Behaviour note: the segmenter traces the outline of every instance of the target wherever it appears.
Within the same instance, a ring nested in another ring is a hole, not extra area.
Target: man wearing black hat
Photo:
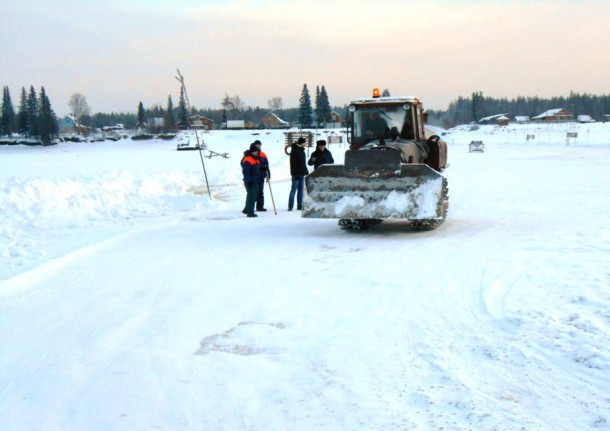
[[[307,165],[313,165],[315,171],[321,164],[334,164],[334,160],[330,151],[326,149],[326,140],[319,140],[315,143],[317,144],[316,149],[311,155]]]
[[[253,144],[256,145],[259,150],[260,172],[260,177],[258,185],[258,196],[256,204],[256,211],[260,211],[263,212],[268,210],[264,208],[264,188],[265,180],[270,181],[270,175],[269,162],[267,156],[261,149],[262,144],[260,140],[255,140]]]
[[[248,154],[243,156],[241,163],[244,183],[247,193],[245,207],[243,211],[248,217],[258,217],[254,212],[256,202],[258,198],[258,187],[260,176],[260,163],[258,155],[259,151],[258,147],[254,143],[250,145]]]
[[[290,171],[292,179],[292,183],[289,197],[288,208],[289,211],[293,211],[295,194],[297,198],[297,209],[302,211],[304,188],[304,176],[308,174],[308,170],[306,164],[306,157],[304,148],[307,143],[306,138],[300,137],[296,143],[292,144],[290,155]]]

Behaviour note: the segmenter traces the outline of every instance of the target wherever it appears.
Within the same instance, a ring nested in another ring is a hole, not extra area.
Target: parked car
[[[469,147],[469,152],[479,151],[480,152],[484,152],[484,144],[481,140],[475,141],[474,140],[470,142]]]

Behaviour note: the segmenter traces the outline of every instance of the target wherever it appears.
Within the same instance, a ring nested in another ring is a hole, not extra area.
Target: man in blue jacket
[[[260,175],[260,170],[259,149],[255,144],[251,144],[249,150],[249,154],[243,157],[241,163],[244,183],[247,193],[245,207],[243,211],[248,217],[258,217],[254,212],[256,203],[258,198],[258,192]]]
[[[264,188],[265,180],[269,182],[271,175],[270,176],[269,162],[267,156],[261,149],[262,144],[259,140],[255,140],[253,145],[256,145],[259,150],[260,172],[260,177],[258,185],[259,189],[258,192],[258,196],[256,206],[256,211],[260,211],[263,212],[268,210],[264,208]]]

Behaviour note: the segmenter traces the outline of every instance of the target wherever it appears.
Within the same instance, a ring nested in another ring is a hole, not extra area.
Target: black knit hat
[[[253,144],[258,145],[262,145],[261,141],[259,140],[255,140],[253,143]]]
[[[252,143],[250,146],[249,151],[252,152],[258,152],[259,150],[259,149],[255,143]]]
[[[307,142],[305,138],[301,137],[300,137],[297,142],[298,145],[302,144]]]
[[[315,143],[317,143],[317,145],[325,145],[327,144],[325,140],[319,140]]]

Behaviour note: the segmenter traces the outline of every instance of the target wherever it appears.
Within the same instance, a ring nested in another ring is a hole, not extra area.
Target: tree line
[[[43,86],[38,94],[32,85],[28,93],[22,86],[19,105],[17,112],[15,112],[9,89],[6,85],[3,90],[2,104],[0,108],[0,134],[11,137],[14,133],[29,138],[38,139],[41,143],[46,145],[50,144],[53,138],[58,136],[59,130],[57,118],[52,108],[44,87]]]
[[[542,98],[537,96],[531,97],[524,97],[520,96],[512,99],[488,97],[484,96],[482,92],[475,92],[469,97],[461,97],[450,103],[447,111],[427,110],[429,123],[448,128],[461,124],[477,122],[482,118],[499,114],[506,114],[511,120],[518,116],[534,117],[552,109],[562,108],[570,112],[575,116],[586,114],[599,121],[604,119],[604,115],[610,114],[610,94],[602,95],[582,94],[571,92],[568,97],[562,97]]]
[[[156,132],[169,132],[188,127],[190,116],[197,115],[212,119],[218,126],[233,118],[258,125],[263,117],[271,110],[283,120],[304,127],[320,126],[331,121],[331,114],[333,110],[348,118],[347,105],[331,107],[325,86],[316,86],[314,104],[307,85],[303,83],[298,108],[284,108],[281,96],[269,98],[267,108],[247,106],[238,95],[232,96],[226,95],[220,102],[220,108],[188,109],[182,88],[176,106],[170,94],[164,107],[158,104],[146,109],[140,101],[134,113],[100,113],[92,114],[85,97],[77,93],[72,95],[69,104],[77,124],[97,129],[120,123],[129,129],[146,127]],[[447,128],[478,121],[485,117],[505,113],[511,120],[516,116],[535,116],[550,109],[563,108],[576,115],[586,114],[600,121],[610,112],[610,95],[581,94],[573,92],[567,97],[542,98],[538,97],[497,98],[484,96],[482,92],[475,92],[469,97],[459,97],[450,103],[447,110],[427,110],[429,123]],[[36,138],[47,145],[59,133],[58,122],[43,86],[38,94],[31,85],[29,92],[22,88],[19,106],[15,112],[8,87],[4,86],[0,115],[0,135],[10,136],[15,133],[31,138]],[[153,119],[163,118],[162,125],[156,124]],[[389,90],[384,89],[382,96],[390,96]]]
[[[333,109],[330,104],[328,93],[324,85],[316,87],[315,99],[313,107],[307,84],[303,84],[298,108],[284,108],[282,97],[273,97],[269,99],[267,108],[246,106],[239,95],[230,96],[226,93],[220,104],[220,108],[207,108],[199,109],[193,106],[188,110],[182,88],[176,106],[169,94],[166,105],[156,104],[151,107],[146,108],[140,100],[135,113],[98,113],[91,115],[82,115],[80,119],[83,125],[94,128],[98,128],[119,123],[130,129],[146,127],[156,132],[170,132],[180,128],[188,127],[188,121],[191,116],[198,115],[211,119],[215,124],[220,125],[230,120],[242,120],[246,123],[260,124],[261,119],[271,110],[282,119],[292,124],[298,124],[304,127],[312,127],[330,122]],[[154,125],[154,119],[163,118],[163,126]],[[346,110],[346,106],[333,108],[342,112]]]

